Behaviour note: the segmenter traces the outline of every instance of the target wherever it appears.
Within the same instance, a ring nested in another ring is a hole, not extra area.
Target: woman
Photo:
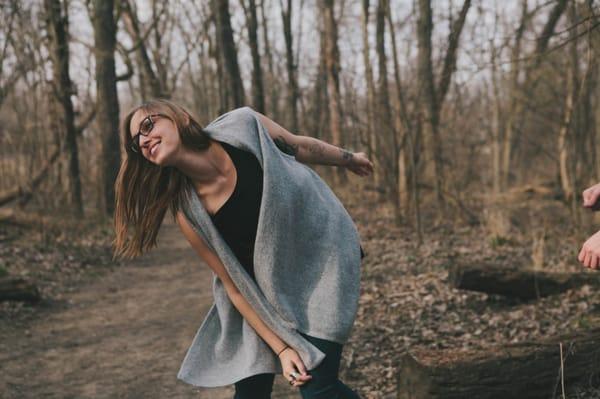
[[[169,100],[157,99],[134,108],[122,119],[122,138],[126,154],[116,182],[115,253],[131,258],[154,246],[159,227],[168,207],[193,248],[213,271],[213,294],[215,301],[195,336],[177,377],[196,386],[212,387],[235,383],[235,398],[269,398],[275,373],[281,372],[291,385],[299,388],[303,398],[359,398],[357,394],[337,379],[341,354],[355,318],[359,295],[360,261],[364,255],[356,227],[335,195],[313,170],[301,162],[344,166],[360,176],[368,176],[374,169],[364,153],[352,153],[311,137],[294,135],[263,115],[246,106],[222,114],[203,129],[191,113]]]

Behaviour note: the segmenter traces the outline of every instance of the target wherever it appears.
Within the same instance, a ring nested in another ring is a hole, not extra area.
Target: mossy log
[[[38,288],[32,283],[20,277],[13,277],[9,276],[0,278],[0,301],[10,301],[38,302],[41,298]]]
[[[522,399],[548,399],[561,397],[563,383],[567,387],[574,383],[582,382],[600,388],[600,328],[583,333],[559,336],[535,343],[518,343],[482,350],[452,350],[418,351],[405,355],[401,360],[397,378],[398,399],[464,399],[468,398],[489,399],[517,398]]]
[[[449,276],[449,283],[454,288],[501,295],[522,300],[532,300],[542,297],[559,294],[569,289],[576,288],[586,284],[600,286],[600,273],[567,273],[535,271],[531,269],[511,267],[501,267],[496,265],[482,263],[484,264],[455,264],[450,267]]]

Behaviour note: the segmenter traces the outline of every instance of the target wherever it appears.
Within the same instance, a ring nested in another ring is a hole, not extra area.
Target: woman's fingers
[[[302,384],[303,384],[311,380],[312,378],[312,376],[307,374],[308,375],[303,375],[301,374],[300,376],[296,378],[296,381]]]
[[[586,207],[590,207],[594,205],[600,195],[600,184],[597,184],[583,191],[582,195],[583,197],[583,205]]]
[[[586,251],[585,252],[585,247],[582,247],[582,248],[579,253],[578,256],[578,258],[579,262],[583,262]]]
[[[373,172],[373,167],[369,164],[365,164],[367,165],[361,165],[354,167],[349,167],[350,170],[358,175],[363,176],[367,176],[371,173]]]
[[[292,385],[295,386],[299,386],[303,385],[313,377],[307,373],[304,364],[299,356],[295,356],[291,359],[292,361],[292,366],[296,368],[292,371],[297,371],[298,375],[297,375],[295,380]]]
[[[587,251],[584,257],[584,266],[589,267],[590,267],[591,253],[591,252]]]
[[[293,359],[293,361],[295,366],[298,371],[300,372],[301,376],[305,376],[307,375],[305,367],[302,361],[299,356],[298,356]]]
[[[306,383],[312,379],[312,376],[307,374],[307,375],[300,374],[299,376],[294,379],[293,380],[291,376],[287,377],[289,378],[287,379],[292,381],[292,383],[291,385],[295,386],[295,387],[304,385]]]
[[[598,267],[598,256],[592,254],[590,264],[590,268],[595,269],[599,268]]]
[[[308,374],[302,360],[296,351],[290,350],[281,354],[281,359],[280,357],[284,377],[292,386],[297,387],[304,384],[312,379],[312,376]]]

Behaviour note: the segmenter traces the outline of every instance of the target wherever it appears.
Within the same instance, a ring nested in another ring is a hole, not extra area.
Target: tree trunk
[[[41,298],[38,288],[32,283],[20,277],[4,277],[0,279],[0,301],[11,301],[38,302]]]
[[[246,20],[248,31],[248,36],[252,59],[253,68],[252,71],[252,95],[253,99],[252,103],[255,109],[261,113],[265,113],[265,107],[264,90],[261,61],[258,44],[258,23],[255,0],[249,0],[246,7],[245,0],[241,0],[246,16]]]
[[[519,398],[526,399],[547,399],[560,397],[561,385],[569,387],[578,382],[583,382],[592,386],[600,386],[600,374],[598,367],[600,356],[600,329],[587,332],[554,337],[538,342],[517,343],[484,350],[449,350],[430,352],[421,351],[403,356],[400,363],[397,381],[398,399],[461,399],[465,398],[494,399]]]
[[[299,96],[298,85],[296,77],[296,68],[293,51],[293,40],[291,23],[292,5],[292,1],[288,0],[287,5],[287,11],[283,6],[283,2],[281,2],[281,14],[282,18],[286,52],[286,67],[288,78],[288,94],[287,98],[289,113],[291,117],[290,126],[293,132],[298,132],[298,115],[297,104]]]
[[[432,13],[430,0],[419,0],[418,5],[417,35],[418,53],[417,61],[418,65],[419,97],[423,104],[423,109],[422,114],[424,118],[424,153],[425,179],[433,180],[438,204],[442,206],[443,198],[439,184],[440,180],[438,176],[439,168],[435,166],[437,161],[435,147],[438,140],[438,120],[437,122],[438,113],[436,107],[436,97],[432,63],[432,48],[431,37],[433,28]]]
[[[566,95],[562,121],[558,136],[558,145],[559,165],[561,185],[566,204],[570,204],[575,194],[574,189],[572,162],[573,153],[572,144],[572,137],[570,137],[571,126],[574,110],[574,102],[576,86],[574,80],[574,69],[576,66],[569,64],[567,71],[567,76]]]
[[[44,0],[53,69],[53,78],[54,92],[60,101],[65,133],[65,138],[68,150],[70,203],[76,216],[80,217],[84,215],[81,183],[74,117],[74,111],[71,96],[74,92],[69,72],[68,21],[68,13],[63,14],[61,2],[57,0]]]
[[[413,149],[413,146],[408,144],[413,140],[409,135],[413,135],[413,126],[408,114],[404,92],[404,88],[402,84],[397,49],[395,29],[391,13],[390,5],[388,0],[386,14],[390,32],[394,71],[394,77],[396,92],[396,107],[395,118],[397,127],[393,130],[401,133],[399,138],[394,137],[395,149],[395,171],[396,187],[397,191],[396,195],[397,201],[396,222],[399,226],[403,221],[402,208],[402,204],[408,204],[410,199],[409,194],[409,181],[408,176],[414,177],[412,169],[416,167],[414,163],[414,157],[407,152]],[[418,203],[415,203],[415,225],[420,231],[420,219]],[[419,190],[416,185],[410,189]],[[408,205],[404,211],[408,214]]]
[[[133,9],[129,0],[123,0],[121,3],[123,12],[122,13],[124,24],[133,42],[136,49],[136,55],[140,71],[140,86],[141,100],[146,102],[148,95],[152,97],[168,97],[168,91],[164,85],[167,81],[161,82],[159,79],[152,66],[146,46],[145,40],[140,33],[139,22],[136,14]]]
[[[598,181],[596,137],[597,128],[594,99],[597,92],[599,67],[597,60],[599,56],[597,49],[599,40],[598,36],[588,34],[587,65],[588,65],[586,73],[587,79],[585,85],[583,85],[582,102],[582,129],[583,135],[578,144],[578,153],[583,155],[582,163],[583,171],[582,184],[587,186]],[[588,30],[593,24],[598,22],[598,17],[594,16],[592,4],[588,3],[587,13],[586,17],[590,18],[586,27]],[[587,219],[591,222],[591,218]]]
[[[377,98],[376,127],[379,146],[378,153],[382,161],[384,183],[383,190],[387,200],[394,204],[396,220],[398,216],[397,199],[397,180],[396,167],[397,163],[395,139],[396,133],[392,123],[387,74],[387,57],[385,53],[385,18],[388,7],[387,0],[379,0],[376,11],[376,49],[377,53],[379,74],[377,88]]]
[[[339,84],[339,72],[340,68],[339,61],[339,53],[337,41],[337,25],[334,12],[334,0],[323,0],[324,5],[323,12],[323,19],[325,46],[325,62],[327,74],[328,107],[330,118],[331,141],[333,145],[343,148],[344,144],[342,140],[342,122],[341,117],[342,113],[341,108]],[[338,167],[336,175],[339,183],[343,184],[347,178],[345,167]]]
[[[114,18],[114,5],[113,0],[95,0],[94,7],[93,20],[95,43],[97,98],[97,127],[102,143],[102,181],[105,204],[105,211],[109,216],[113,213],[115,200],[114,183],[118,173],[120,161],[119,118],[119,107],[116,83],[116,75],[114,54],[116,43],[116,24]]]
[[[495,46],[491,46],[491,74],[492,96],[491,129],[490,127],[491,134],[492,170],[491,177],[494,196],[497,196],[501,191],[501,169],[500,165],[501,155],[501,130],[502,132],[501,123],[502,123],[501,98],[498,74],[498,69],[496,64],[497,56]]]
[[[262,32],[265,51],[265,55],[267,62],[269,74],[269,80],[267,85],[270,89],[270,94],[268,100],[269,108],[269,113],[273,116],[275,120],[279,120],[279,93],[276,79],[275,78],[276,73],[275,72],[273,58],[270,48],[270,43],[268,35],[268,20],[265,14],[265,0],[261,0],[260,4],[262,21]]]
[[[445,207],[443,192],[443,184],[444,180],[442,163],[443,157],[442,144],[439,132],[440,113],[454,72],[459,41],[469,8],[471,4],[471,0],[465,0],[458,17],[452,24],[450,32],[439,83],[436,85],[434,78],[432,60],[432,47],[431,38],[433,27],[431,4],[430,0],[419,0],[419,14],[417,23],[419,83],[421,97],[424,103],[425,149],[425,175],[433,180],[437,202],[443,211]]]
[[[507,123],[507,130],[504,137],[504,141],[502,159],[502,182],[503,190],[507,190],[509,183],[510,172],[512,165],[512,158],[515,132],[518,130],[518,123],[523,120],[526,116],[527,109],[525,105],[526,100],[521,100],[519,96],[531,96],[540,81],[535,75],[538,68],[542,60],[550,39],[554,32],[557,23],[567,6],[568,0],[557,0],[540,35],[537,39],[535,49],[532,54],[525,57],[520,57],[520,42],[525,23],[527,12],[527,1],[523,0],[521,24],[516,37],[516,45],[513,50],[513,62],[515,63],[520,58],[526,58],[531,61],[525,63],[523,84],[518,84],[519,69],[514,69],[511,81],[513,86],[511,90],[513,105],[508,113],[509,120]],[[513,64],[515,68],[519,64]]]
[[[237,108],[244,105],[244,89],[241,77],[237,56],[237,51],[234,41],[229,12],[229,0],[213,0],[214,7],[213,8],[216,12],[216,16],[215,20],[218,45],[223,63],[226,87],[228,92],[226,97],[232,99],[227,103],[229,107]]]
[[[378,166],[378,161],[376,155],[376,134],[374,125],[375,119],[375,88],[371,64],[369,38],[368,30],[369,20],[369,14],[370,0],[362,0],[362,11],[361,19],[363,50],[363,62],[365,70],[365,78],[367,91],[366,106],[366,132],[368,145],[367,152],[369,159],[372,159],[375,165],[374,172],[374,176],[375,184],[379,186],[381,178],[381,172]]]
[[[526,301],[536,299],[547,296],[559,294],[573,288],[588,284],[595,286],[600,286],[600,276],[586,273],[580,274],[552,272],[543,272],[524,268],[499,266],[487,263],[479,264],[454,264],[450,267],[448,280],[452,287],[458,289],[469,290],[515,298]]]

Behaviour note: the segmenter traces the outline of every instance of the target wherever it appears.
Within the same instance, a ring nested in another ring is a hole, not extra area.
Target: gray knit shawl
[[[261,318],[280,338],[297,351],[308,371],[314,369],[326,355],[303,337],[298,332],[344,344],[348,339],[357,313],[360,283],[360,239],[358,231],[350,216],[338,198],[314,170],[279,149],[254,111],[248,107],[242,107],[222,114],[205,127],[207,134],[213,138],[254,154],[263,168],[263,192],[260,207],[254,254],[255,283],[223,239],[193,189],[181,204],[182,211],[193,228],[218,255],[239,291]],[[196,333],[176,377],[194,386],[209,387],[225,386],[258,373],[283,373],[279,358],[232,304],[220,279],[213,271],[213,290],[214,302]]]

